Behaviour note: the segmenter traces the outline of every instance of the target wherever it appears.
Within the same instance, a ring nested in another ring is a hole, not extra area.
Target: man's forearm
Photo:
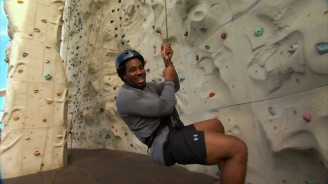
[[[179,77],[177,73],[177,71],[174,79],[175,88],[175,92],[179,91],[180,87]],[[164,60],[165,66],[166,67],[167,67],[171,64],[173,67],[173,64],[171,60],[167,61]]]

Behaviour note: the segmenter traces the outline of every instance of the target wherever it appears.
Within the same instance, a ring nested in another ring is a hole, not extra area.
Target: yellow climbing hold
[[[47,60],[44,62],[48,63],[51,61]]]
[[[40,29],[36,28],[34,28],[35,33],[36,32],[40,32]]]
[[[57,92],[57,96],[61,96],[63,94],[61,92]]]
[[[17,0],[18,3],[21,4],[25,2],[21,0]]]
[[[63,135],[57,135],[57,138],[63,138]]]
[[[45,118],[43,118],[42,121],[45,122],[48,120]]]
[[[25,137],[25,140],[30,140],[30,137]]]
[[[21,69],[19,69],[18,72],[21,73],[24,71]]]
[[[34,89],[34,93],[38,93],[40,91],[36,89],[35,91]]]
[[[15,116],[12,118],[16,121],[20,119],[19,116]]]
[[[44,23],[47,23],[47,20],[44,19],[40,20]]]
[[[40,155],[40,152],[36,150],[36,152],[35,150],[33,154],[36,156]]]
[[[48,104],[50,104],[54,101],[52,99],[48,98],[45,99]]]
[[[47,49],[50,49],[50,46],[46,46]]]

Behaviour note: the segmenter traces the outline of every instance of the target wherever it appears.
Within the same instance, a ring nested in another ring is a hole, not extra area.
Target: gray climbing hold
[[[45,80],[50,80],[52,77],[52,75],[50,74],[46,74],[44,77]]]
[[[185,77],[181,77],[180,80],[180,82],[183,82],[185,79]]]
[[[294,44],[290,46],[288,50],[288,52],[293,53],[298,49],[298,44]]]
[[[200,31],[204,32],[207,31],[207,27],[203,26],[201,26],[200,29]]]
[[[124,34],[120,37],[124,38],[125,36],[125,34]]]
[[[268,110],[273,117],[276,113],[275,107],[271,106],[270,107],[269,105]]]
[[[256,37],[258,37],[262,36],[264,31],[262,27],[257,27],[259,28],[256,28],[254,33]]]
[[[29,54],[25,52],[21,55],[24,57],[25,57]]]
[[[209,50],[210,49],[210,45],[205,45],[206,50]]]
[[[328,53],[328,42],[319,42],[321,43],[317,43],[315,46],[315,48],[316,48],[318,53],[321,55]]]

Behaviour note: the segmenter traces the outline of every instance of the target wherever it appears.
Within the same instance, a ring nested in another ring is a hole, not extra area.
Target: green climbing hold
[[[269,106],[268,109],[269,113],[273,116],[276,114],[275,107],[271,106]]]
[[[45,80],[50,80],[52,78],[51,74],[46,74],[44,77]]]
[[[25,57],[29,54],[25,52],[21,55],[24,57]]]
[[[328,42],[319,42],[321,43],[317,43],[315,46],[317,50],[317,52],[321,55],[328,53]]]
[[[305,180],[305,183],[308,184],[318,184],[320,183],[315,180],[311,179],[308,180]]]
[[[200,29],[200,31],[204,32],[207,31],[207,27],[203,26],[201,26]]]
[[[206,50],[209,50],[210,49],[210,45],[205,45]]]
[[[262,36],[264,31],[262,27],[257,27],[259,28],[256,28],[254,33],[256,37],[258,37]]]
[[[180,80],[180,82],[183,82],[185,79],[185,77],[181,77]]]

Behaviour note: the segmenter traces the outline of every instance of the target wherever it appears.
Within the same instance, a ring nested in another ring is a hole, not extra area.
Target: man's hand
[[[173,49],[172,51],[171,45],[172,44],[169,43],[165,44],[165,47],[164,44],[161,44],[161,51],[162,57],[165,63],[165,66],[171,65],[172,64],[171,60],[173,53]]]
[[[164,68],[163,73],[163,75],[166,81],[167,80],[174,81],[176,74],[176,72],[173,66],[174,65],[168,65],[168,67]]]

